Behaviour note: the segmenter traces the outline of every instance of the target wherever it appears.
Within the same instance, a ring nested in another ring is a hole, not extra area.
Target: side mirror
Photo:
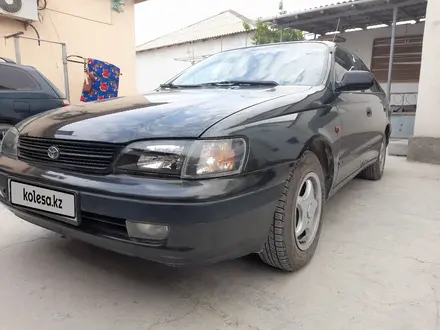
[[[374,86],[374,77],[371,72],[358,70],[352,70],[354,71],[349,71],[344,74],[342,80],[337,88],[337,91],[360,91],[367,90]]]

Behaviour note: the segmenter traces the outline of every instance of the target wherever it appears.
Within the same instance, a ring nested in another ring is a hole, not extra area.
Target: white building
[[[163,36],[141,45],[136,48],[137,73],[137,87],[139,92],[146,92],[158,87],[159,84],[168,80],[193,64],[207,56],[226,50],[251,45],[252,32],[255,28],[254,22],[232,10],[228,10],[219,14],[172,33]],[[247,23],[250,28],[249,32],[245,30],[243,23]]]

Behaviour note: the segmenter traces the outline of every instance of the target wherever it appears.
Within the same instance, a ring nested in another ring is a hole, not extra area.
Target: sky
[[[148,1],[135,5],[136,45],[149,41],[215,15],[226,10],[231,9],[251,19],[263,18],[277,15],[278,11],[279,0],[172,0],[148,0]],[[290,12],[327,4],[338,2],[335,0],[310,0],[306,1],[296,0],[284,0],[284,9]]]

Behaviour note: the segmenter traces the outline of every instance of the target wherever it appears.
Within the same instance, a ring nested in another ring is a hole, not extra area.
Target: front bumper
[[[14,160],[1,156],[0,161],[0,201],[19,217],[29,222],[69,237],[76,238],[94,245],[121,253],[173,265],[209,263],[238,257],[261,250],[270,229],[276,205],[289,169],[288,165],[235,177],[195,181],[147,178],[121,175],[97,176],[73,173],[31,165],[18,160]],[[9,201],[8,179],[13,179],[24,183],[59,190],[76,191],[78,198],[78,210],[81,216],[79,227],[63,222],[63,218],[12,205]],[[130,239],[125,228],[125,220],[157,224],[169,225],[170,230],[167,240],[160,242],[137,242]]]

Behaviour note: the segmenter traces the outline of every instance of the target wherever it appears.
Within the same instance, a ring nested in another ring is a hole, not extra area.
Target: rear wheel
[[[382,178],[386,162],[387,148],[386,137],[382,142],[381,147],[379,152],[379,156],[375,162],[369,166],[361,173],[361,177],[368,180],[372,180],[376,181],[381,179]]]
[[[274,267],[290,272],[298,270],[304,266],[310,261],[314,254],[318,243],[322,224],[323,207],[325,202],[325,183],[323,170],[318,158],[312,151],[306,151],[297,163],[286,182],[283,193],[278,202],[273,221],[268,237],[263,249],[259,255],[264,262]]]

